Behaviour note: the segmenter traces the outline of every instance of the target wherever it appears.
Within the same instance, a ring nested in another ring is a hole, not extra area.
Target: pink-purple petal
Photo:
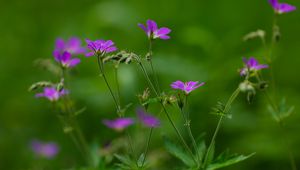
[[[73,67],[80,63],[80,59],[78,58],[74,58],[70,60],[69,63],[69,67]]]

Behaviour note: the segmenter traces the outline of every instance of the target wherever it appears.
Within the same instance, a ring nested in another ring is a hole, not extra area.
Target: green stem
[[[146,148],[144,153],[144,157],[142,163],[141,168],[143,168],[146,158],[147,153],[148,153],[150,142],[152,135],[153,131],[153,127],[151,127],[147,142]]]
[[[110,92],[115,104],[118,114],[122,113],[121,112],[120,106],[109,84],[105,74],[104,69],[103,63],[100,55],[98,55],[97,58],[99,69],[102,76]]]
[[[209,146],[207,151],[205,157],[203,164],[204,167],[207,167],[207,164],[206,166],[208,159],[208,157],[210,153],[212,148],[215,143],[216,138],[221,126],[222,121],[224,116],[222,115],[221,115],[218,122],[217,126],[215,130]],[[224,114],[227,114],[229,110],[231,105],[238,95],[240,91],[239,86],[232,94],[227,102],[223,111]]]
[[[182,114],[185,119],[184,118],[186,128],[191,141],[192,141],[193,146],[195,151],[195,155],[197,156],[198,164],[199,166],[200,161],[200,157],[197,146],[196,142],[191,130],[190,123],[189,112],[187,111],[188,105],[188,95],[185,95],[185,100],[184,107],[181,109],[180,110]],[[186,109],[186,112],[184,112],[184,109]]]
[[[191,150],[187,144],[179,131],[175,125],[175,124],[171,118],[164,105],[161,100],[160,103],[168,120],[171,124],[176,133],[183,145],[189,153],[196,164],[197,166],[197,160],[195,159],[193,154]],[[148,74],[143,65],[140,61],[139,64],[149,85],[152,89],[154,93],[155,93],[157,97],[161,97],[160,96],[156,90],[148,75]]]
[[[149,39],[149,50],[148,55],[149,55],[147,59],[148,63],[149,62],[152,74],[153,74],[153,80],[154,78],[155,85],[157,89],[158,93],[160,93],[160,87],[158,81],[158,77],[155,71],[152,60],[153,53],[152,50],[152,39]]]
[[[121,95],[119,82],[118,77],[118,69],[116,66],[114,70],[115,74],[115,78],[117,89],[118,98],[119,102],[118,100],[120,107],[122,105],[121,102]]]

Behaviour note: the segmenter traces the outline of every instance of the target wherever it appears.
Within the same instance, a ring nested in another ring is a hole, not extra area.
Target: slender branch
[[[215,144],[215,140],[220,129],[222,121],[224,116],[222,114],[219,119],[218,123],[212,138],[204,159],[203,165],[204,167],[208,166],[206,165],[208,160],[208,157],[214,144]],[[239,86],[232,94],[227,102],[223,111],[223,113],[227,114],[229,110],[231,105],[238,95],[240,91]]]
[[[151,126],[150,131],[147,142],[146,148],[144,153],[144,157],[142,163],[141,168],[143,168],[146,158],[147,153],[148,153],[150,142],[152,136],[153,130],[153,126],[152,128]]]
[[[121,112],[120,106],[110,86],[106,77],[104,70],[103,62],[100,55],[97,55],[97,59],[100,72],[110,92],[115,104],[118,114],[122,113]]]

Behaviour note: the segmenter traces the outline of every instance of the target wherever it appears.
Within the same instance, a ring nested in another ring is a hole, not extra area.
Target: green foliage
[[[172,141],[165,137],[164,140],[165,146],[168,152],[174,156],[179,159],[188,167],[194,167],[196,166],[195,163],[191,157],[191,156],[187,154],[187,153],[182,147],[177,145],[178,144],[173,143]]]
[[[253,153],[251,154],[246,156],[237,154],[230,154],[228,149],[226,151],[222,153],[210,164],[208,166],[206,170],[213,170],[229,166],[240,162],[247,159],[255,154]]]
[[[232,118],[232,114],[228,113],[230,112],[225,112],[225,104],[221,102],[217,102],[217,105],[213,108],[212,109],[211,115],[212,114],[213,114],[226,117],[230,119]]]
[[[286,106],[286,100],[284,97],[279,104],[278,107],[279,108],[273,108],[276,106],[272,106],[270,105],[269,104],[268,109],[272,115],[274,119],[278,122],[279,122],[290,116],[293,112],[295,107],[293,106]]]
[[[117,166],[122,169],[125,170],[138,170],[138,168],[136,162],[137,161],[135,161],[127,155],[121,155],[115,154],[115,157],[122,163],[116,163],[116,167]]]

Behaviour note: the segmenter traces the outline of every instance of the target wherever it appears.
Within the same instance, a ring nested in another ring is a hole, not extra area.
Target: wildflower
[[[147,25],[139,24],[137,25],[144,30],[147,35],[149,39],[156,39],[158,38],[163,39],[165,40],[171,38],[167,35],[172,31],[170,29],[166,27],[158,28],[156,22],[152,20],[148,19],[150,20],[147,20]]]
[[[100,40],[92,41],[88,39],[86,39],[87,47],[87,48],[92,51],[85,54],[86,57],[89,57],[99,53],[101,54],[105,53],[109,53],[117,50],[118,49],[114,46],[114,42],[110,40],[104,41],[106,40]]]
[[[57,62],[61,63],[62,66],[66,68],[70,68],[75,66],[80,63],[80,59],[78,58],[73,58],[71,57],[71,53],[70,53],[66,51],[62,53],[58,52],[59,51],[54,51],[54,57]]]
[[[152,127],[152,128],[160,126],[160,120],[153,116],[148,113],[145,112],[142,108],[138,108],[136,111],[138,118],[142,123],[144,125],[147,127]]]
[[[184,82],[178,80],[178,81],[173,82],[171,85],[172,88],[175,89],[179,89],[183,91],[187,94],[188,94],[199,87],[204,85],[206,83],[204,82],[203,82],[199,84],[198,85],[198,81],[189,81],[184,83]]]
[[[76,37],[72,37],[67,41],[65,42],[63,39],[59,38],[56,40],[55,44],[55,48],[54,52],[57,53],[62,53],[66,51],[74,55],[75,54],[81,54],[85,52],[85,48],[82,47],[80,39]]]
[[[269,2],[275,11],[275,12],[279,14],[286,13],[296,10],[296,7],[286,3],[279,3],[278,0],[269,0]]]
[[[111,120],[105,119],[102,121],[104,125],[106,125],[108,127],[118,131],[121,131],[127,127],[133,124],[134,122],[135,121],[131,118],[116,118],[118,119]]]
[[[253,57],[251,57],[247,60],[244,56],[243,61],[245,65],[245,67],[241,69],[240,74],[242,76],[244,76],[250,73],[251,72],[255,72],[262,69],[268,68],[268,65],[263,64],[259,64],[257,60]]]
[[[46,143],[37,140],[33,140],[30,145],[33,152],[38,156],[43,157],[48,159],[52,159],[53,158],[58,154],[59,150],[59,148],[57,144],[53,142],[44,142]]]
[[[44,97],[50,100],[51,101],[56,101],[62,96],[67,94],[68,92],[68,91],[64,89],[58,90],[56,88],[52,87],[45,87],[43,92],[41,93],[36,94],[36,97]]]

